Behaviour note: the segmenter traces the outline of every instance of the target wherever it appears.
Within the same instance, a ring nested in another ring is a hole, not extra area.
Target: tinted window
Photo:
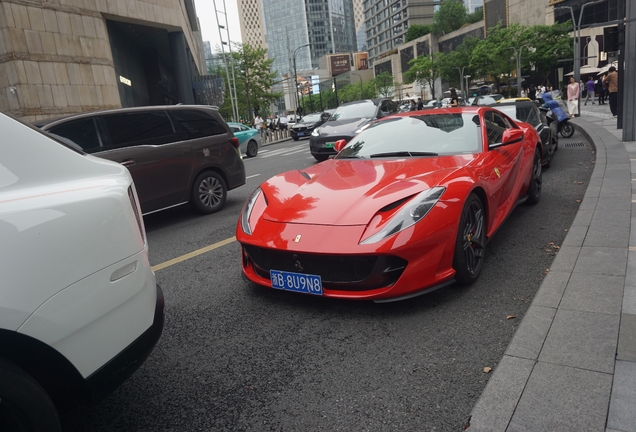
[[[202,111],[196,110],[172,110],[171,114],[181,128],[187,132],[188,139],[192,139],[215,135],[225,134],[227,131],[223,124],[219,123],[213,116]]]
[[[520,120],[528,123],[535,127],[539,126],[541,122],[540,118],[538,114],[538,108],[531,106],[518,106],[517,109],[517,116]]]
[[[151,111],[147,112],[139,112],[107,115],[101,116],[110,138],[109,148],[116,148],[127,147],[137,145],[158,145],[173,142],[175,138],[172,124],[164,111]]]
[[[377,106],[372,102],[365,102],[361,103],[347,105],[343,105],[337,108],[335,112],[331,116],[330,121],[347,120],[351,119],[366,118],[373,118],[375,115]]]
[[[488,139],[488,144],[494,144],[501,143],[503,133],[509,126],[502,116],[497,113],[493,111],[488,111],[484,117],[485,123]]]
[[[96,128],[95,123],[93,118],[85,118],[81,119],[69,121],[53,127],[47,131],[51,133],[62,137],[68,139],[77,144],[87,153],[93,153],[101,150]]]

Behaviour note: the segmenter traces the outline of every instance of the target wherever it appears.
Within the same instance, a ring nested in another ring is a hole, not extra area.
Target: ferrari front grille
[[[374,289],[392,285],[399,278],[406,266],[406,261],[393,256],[359,255],[330,255],[290,252],[263,248],[244,244],[245,251],[254,265],[254,271],[262,277],[269,279],[269,270],[276,270],[307,274],[320,275],[324,288],[342,290],[359,290]]]

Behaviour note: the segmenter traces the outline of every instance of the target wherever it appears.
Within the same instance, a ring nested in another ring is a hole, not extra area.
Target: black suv
[[[306,115],[297,123],[294,124],[290,129],[290,134],[292,138],[296,141],[301,138],[305,137],[309,138],[314,129],[324,123],[328,120],[330,116],[335,110],[328,110],[321,113],[314,113]]]
[[[38,127],[49,133],[79,145],[87,153],[120,163],[128,168],[133,178],[143,214],[147,214],[188,203],[203,214],[214,213],[223,207],[228,191],[246,183],[245,168],[238,149],[240,143],[216,109],[208,106],[175,105],[116,109],[83,114],[33,123]]]
[[[365,128],[375,120],[391,114],[397,113],[400,110],[398,104],[389,99],[376,99],[374,100],[363,100],[344,104],[339,106],[331,115],[328,121],[311,133],[310,142],[310,150],[315,159],[319,161],[324,161],[331,155],[337,154],[334,145],[336,141],[343,139],[347,142],[352,139],[355,135]]]

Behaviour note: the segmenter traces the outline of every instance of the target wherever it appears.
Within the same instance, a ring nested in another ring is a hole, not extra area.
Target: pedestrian
[[[417,106],[414,100],[411,99],[410,102],[410,109],[408,110],[412,111],[415,111],[417,108]]]
[[[591,75],[590,77],[589,75],[588,80],[586,83],[587,93],[584,105],[587,105],[588,101],[591,100],[593,105],[595,104],[594,100],[595,96],[595,83]]]
[[[609,95],[609,103],[611,112],[613,117],[617,117],[617,105],[618,83],[618,74],[615,67],[611,66],[609,69],[609,73],[603,81],[608,85]]]
[[[257,114],[253,122],[253,124],[254,128],[258,130],[260,135],[262,139],[265,131],[267,131],[263,128],[264,122],[264,121],[260,115],[261,114]]]
[[[580,94],[580,85],[575,81],[574,77],[570,77],[570,82],[567,87],[567,91],[568,101],[567,106],[571,117],[575,117],[578,113],[578,101]]]
[[[459,106],[459,102],[457,93],[455,88],[451,88],[450,91],[450,105],[451,107],[455,107]]]
[[[287,130],[287,128],[289,120],[286,113],[282,113],[284,114],[279,118],[279,129],[282,130]]]
[[[602,106],[605,102],[604,88],[603,81],[604,75],[602,76],[597,78],[597,79],[595,83],[595,92],[598,96],[598,104]]]
[[[536,89],[533,83],[529,87],[528,93],[528,97],[533,101],[537,100],[536,99]]]
[[[423,108],[423,102],[421,97],[418,97],[417,108],[418,110],[422,110]]]

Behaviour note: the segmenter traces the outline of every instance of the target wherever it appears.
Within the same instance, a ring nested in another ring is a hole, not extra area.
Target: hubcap
[[[207,177],[200,182],[199,189],[198,188],[200,201],[207,207],[214,207],[218,205],[221,201],[223,194],[223,189],[221,184],[216,178],[212,177]]]
[[[478,202],[473,202],[469,207],[463,233],[463,250],[468,272],[472,275],[477,274],[482,263],[484,255],[484,219],[483,210]]]

